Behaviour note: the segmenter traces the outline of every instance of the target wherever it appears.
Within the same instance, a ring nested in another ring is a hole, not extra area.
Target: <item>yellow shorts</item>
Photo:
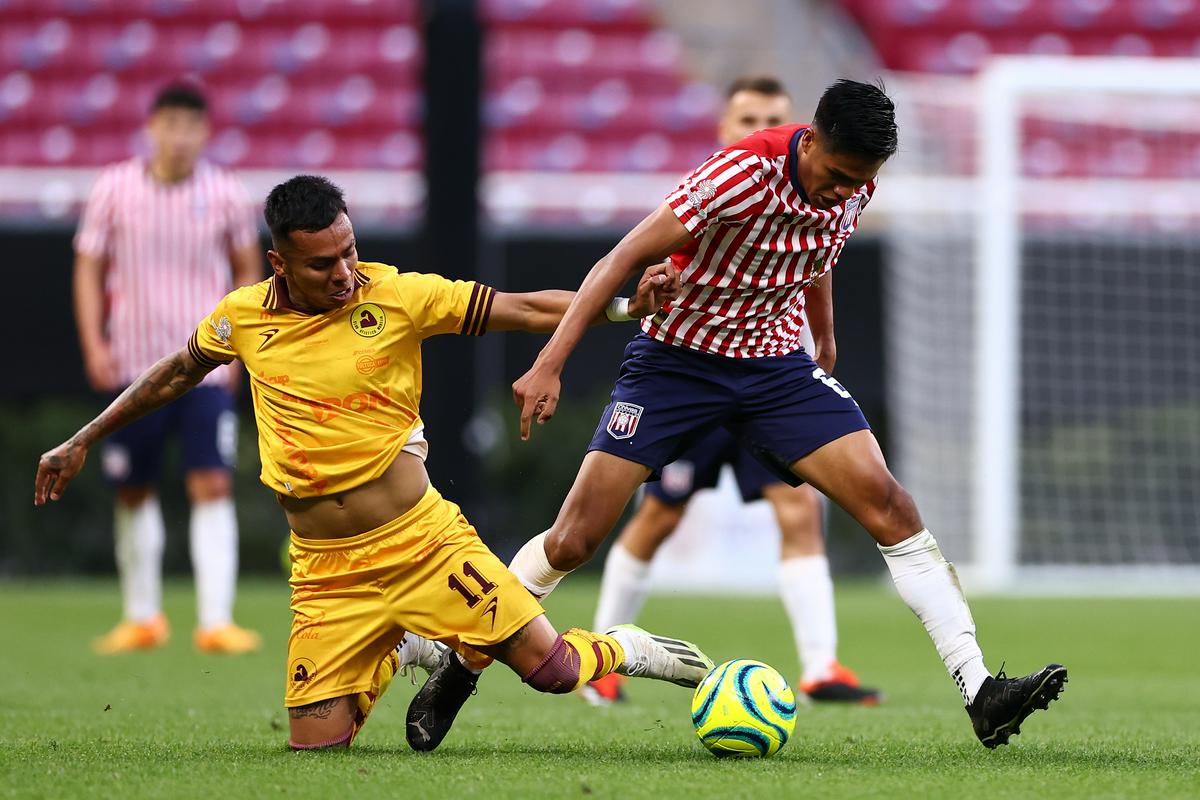
[[[293,623],[288,648],[285,706],[294,707],[369,690],[379,663],[408,630],[478,658],[469,646],[498,644],[545,611],[504,564],[484,545],[456,505],[444,499],[431,485],[418,503],[404,515],[376,529],[353,537],[327,540],[304,539],[292,533],[290,549]]]

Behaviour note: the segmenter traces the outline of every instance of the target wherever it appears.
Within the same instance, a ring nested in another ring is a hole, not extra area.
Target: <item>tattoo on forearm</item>
[[[114,400],[110,406],[75,436],[83,442],[94,442],[131,421],[162,406],[191,389],[203,379],[208,370],[195,363],[183,350],[163,358],[145,372]]]
[[[334,698],[327,700],[321,701],[307,705],[288,709],[289,715],[292,719],[305,718],[328,719],[336,707],[342,702],[343,698]]]

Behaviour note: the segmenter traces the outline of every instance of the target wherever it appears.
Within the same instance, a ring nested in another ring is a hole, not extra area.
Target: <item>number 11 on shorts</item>
[[[462,566],[462,574],[477,583],[481,593],[477,595],[458,574],[452,573],[448,578],[448,584],[449,588],[459,593],[466,602],[469,608],[475,608],[482,600],[484,595],[488,595],[496,590],[497,584],[490,581],[469,562],[465,561]]]

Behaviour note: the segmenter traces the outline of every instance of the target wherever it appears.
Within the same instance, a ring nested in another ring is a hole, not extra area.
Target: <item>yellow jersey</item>
[[[303,498],[342,492],[380,477],[422,423],[418,414],[422,385],[421,342],[431,335],[450,333],[480,335],[485,331],[495,290],[479,283],[449,280],[433,274],[400,273],[390,265],[361,262],[355,273],[356,288],[344,307],[313,315],[296,310],[290,303],[285,282],[277,277],[230,292],[198,327],[187,345],[192,357],[208,368],[240,359],[250,376],[262,468],[261,481],[277,492]]]

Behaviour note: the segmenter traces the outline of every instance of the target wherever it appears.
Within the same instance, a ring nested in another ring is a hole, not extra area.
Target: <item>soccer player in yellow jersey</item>
[[[420,417],[421,341],[435,334],[481,335],[487,330],[552,331],[571,302],[572,292],[499,293],[490,287],[358,261],[353,230],[341,191],[322,177],[298,176],[274,188],[264,210],[272,235],[272,279],[227,294],[182,349],[158,362],[70,440],[41,456],[35,486],[35,504],[58,499],[82,466],[89,447],[123,425],[187,392],[215,367],[238,359],[251,376],[264,484],[275,492],[291,527],[293,622],[285,669],[291,747],[305,749],[349,745],[395,673],[413,664],[427,669],[441,702],[409,711],[407,739],[417,749],[433,749],[445,735],[481,669],[494,658],[510,666],[535,690],[564,694],[612,671],[695,686],[713,664],[693,645],[621,625],[606,634],[574,629],[559,635],[533,597],[483,543],[457,507],[432,488],[423,463],[427,448]],[[647,269],[633,299],[615,299],[606,316],[629,319],[654,313],[678,290],[678,277],[668,264]]]

